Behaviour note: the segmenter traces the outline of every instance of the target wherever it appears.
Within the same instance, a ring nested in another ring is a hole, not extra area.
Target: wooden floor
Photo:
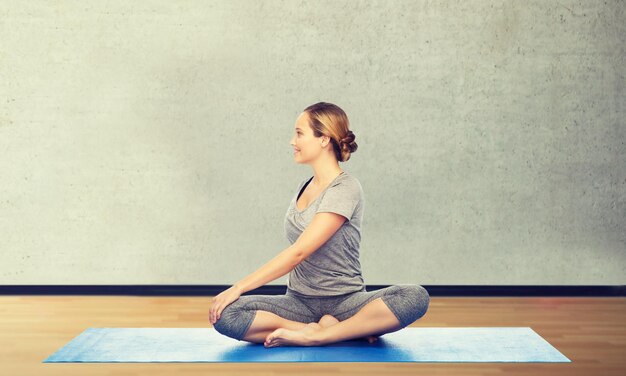
[[[626,375],[626,298],[531,297],[481,298],[432,297],[429,310],[426,315],[411,326],[436,327],[470,327],[529,326],[572,361],[572,363],[294,363],[43,363],[43,360],[63,346],[88,327],[207,327],[210,297],[54,296],[0,296],[0,375],[134,375],[139,374],[162,375],[285,375],[297,373],[301,376],[324,373],[346,375],[483,375],[594,375]]]

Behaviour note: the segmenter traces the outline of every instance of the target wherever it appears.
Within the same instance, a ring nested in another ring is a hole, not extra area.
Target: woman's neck
[[[340,168],[336,170],[316,171],[312,183],[317,187],[324,187],[331,183],[339,174],[344,173]]]

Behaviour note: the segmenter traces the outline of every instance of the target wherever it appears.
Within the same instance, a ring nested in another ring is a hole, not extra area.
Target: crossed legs
[[[376,298],[367,304],[353,316],[348,319],[327,327],[316,328],[315,326],[301,330],[294,330],[283,328],[279,328],[269,334],[264,344],[267,347],[286,346],[318,346],[352,339],[397,331],[403,327],[395,315],[381,298]]]
[[[373,340],[378,336],[399,330],[423,316],[428,308],[429,296],[426,290],[418,285],[398,285],[371,292],[359,292],[343,297],[338,302],[331,301],[322,308],[338,313],[338,319],[327,314],[316,323],[311,321],[317,316],[309,303],[289,295],[276,297],[272,296],[243,296],[223,310],[222,317],[213,325],[217,331],[230,337],[256,343],[263,343],[268,347],[287,345],[308,346],[318,346],[358,338]]]
[[[332,326],[340,322],[336,318],[331,315],[324,315],[318,322],[306,323],[288,320],[268,311],[257,310],[254,320],[243,339],[243,340],[254,343],[265,343],[266,337],[277,329],[282,328],[294,331],[301,331],[307,333],[312,333],[318,330]],[[379,338],[373,334],[363,338],[370,343],[374,342]]]

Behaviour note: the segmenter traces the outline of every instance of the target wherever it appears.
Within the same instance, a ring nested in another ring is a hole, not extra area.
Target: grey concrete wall
[[[289,245],[283,233],[283,216],[300,180],[312,175],[309,166],[295,164],[289,142],[297,115],[307,106],[320,100],[336,103],[348,113],[360,148],[342,167],[360,179],[367,199],[360,257],[367,284],[572,285],[626,284],[626,180],[625,3],[621,1],[185,1],[137,1],[2,1],[0,9],[0,284],[231,284],[253,271]],[[286,276],[270,284],[285,284]]]

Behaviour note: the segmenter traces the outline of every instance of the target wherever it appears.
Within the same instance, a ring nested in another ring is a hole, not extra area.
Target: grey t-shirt
[[[300,183],[287,211],[284,222],[286,236],[290,243],[294,244],[300,235],[311,222],[316,213],[323,212],[332,212],[340,214],[348,219],[344,223],[330,239],[293,269],[288,276],[288,289],[300,294],[310,296],[332,296],[345,294],[358,291],[365,291],[365,285],[359,260],[359,251],[361,237],[360,233],[365,201],[361,183],[354,177],[343,170],[319,195],[309,206],[301,211],[296,206],[296,202],[301,192],[313,177],[304,180]]]

